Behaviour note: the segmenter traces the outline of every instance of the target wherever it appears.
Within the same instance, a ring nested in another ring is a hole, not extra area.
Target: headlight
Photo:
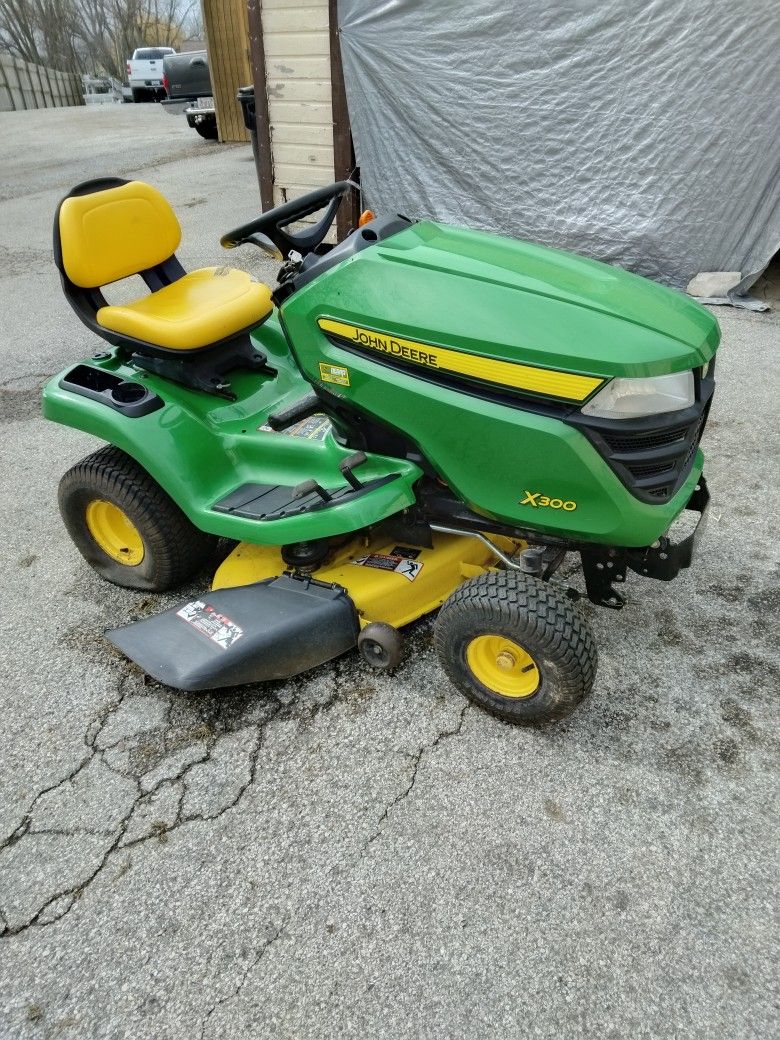
[[[693,373],[689,370],[684,372],[661,376],[642,378],[614,378],[581,409],[584,415],[615,419],[626,419],[678,411],[692,406],[695,402]]]

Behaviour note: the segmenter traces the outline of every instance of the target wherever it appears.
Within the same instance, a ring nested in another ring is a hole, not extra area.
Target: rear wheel
[[[519,724],[537,724],[558,720],[569,714],[590,692],[595,678],[597,659],[596,643],[588,626],[571,601],[550,586],[526,574],[503,572],[483,574],[462,584],[443,605],[435,624],[435,643],[440,663],[455,686],[483,709],[507,722]]]
[[[192,524],[173,501],[141,466],[117,448],[108,446],[85,458],[64,475],[59,486],[59,506],[68,532],[84,558],[105,579],[119,586],[150,591],[164,591],[189,579],[213,556],[218,539],[201,531]]]
[[[137,88],[132,88],[132,99],[134,103],[139,103],[147,101],[147,93],[145,89]]]
[[[215,120],[213,121],[203,121],[194,123],[194,128],[201,137],[208,140],[218,140],[218,128]]]

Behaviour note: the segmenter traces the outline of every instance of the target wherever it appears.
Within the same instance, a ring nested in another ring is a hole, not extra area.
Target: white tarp
[[[735,292],[745,292],[780,246],[780,131],[777,112],[780,93],[780,0],[567,0],[338,0],[341,41],[350,119],[367,202],[371,207],[492,230],[612,262],[681,289],[699,272],[740,271],[743,277]]]

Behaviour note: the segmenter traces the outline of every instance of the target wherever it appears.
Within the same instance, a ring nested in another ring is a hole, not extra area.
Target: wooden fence
[[[0,111],[8,111],[80,105],[84,104],[81,79],[77,74],[63,72],[27,62],[6,54],[0,54]]]

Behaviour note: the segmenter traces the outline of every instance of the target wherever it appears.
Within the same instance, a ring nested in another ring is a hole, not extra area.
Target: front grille
[[[625,486],[639,499],[657,504],[668,501],[678,491],[690,472],[705,425],[714,387],[714,381],[711,374],[704,380],[696,378],[696,402],[691,408],[665,416],[657,416],[631,420],[602,419],[584,416],[579,412],[566,419],[583,433],[604,458]]]
[[[669,473],[674,468],[671,462],[660,464],[639,465],[631,464],[627,464],[627,467],[635,477],[639,478],[656,476]]]
[[[666,446],[675,443],[684,439],[688,431],[688,426],[676,426],[671,429],[641,436],[626,437],[603,430],[604,438],[614,452],[629,452],[639,450],[649,450],[653,448]]]

